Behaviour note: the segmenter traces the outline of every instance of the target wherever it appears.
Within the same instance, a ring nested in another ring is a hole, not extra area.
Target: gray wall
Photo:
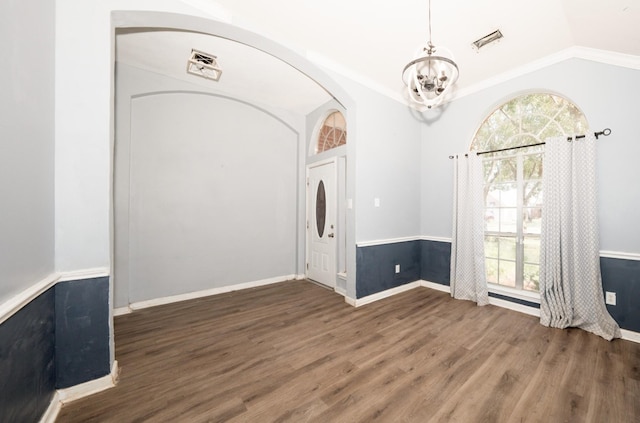
[[[640,152],[640,145],[637,141],[640,131],[637,102],[640,97],[640,71],[579,59],[570,59],[457,100],[450,105],[435,122],[423,125],[421,224],[421,235],[436,237],[451,237],[452,185],[452,166],[448,156],[453,153],[468,151],[474,133],[483,120],[496,107],[514,96],[525,92],[542,91],[560,94],[575,103],[584,113],[593,131],[601,130],[607,127],[612,129],[612,135],[598,140],[598,169],[600,245],[601,250],[640,254],[640,238],[636,223],[640,199],[634,184],[640,179],[640,168],[637,163]]]
[[[115,307],[122,307],[134,302],[266,279],[297,274],[299,220],[298,216],[299,160],[298,132],[289,123],[266,110],[164,77],[119,63],[117,74],[117,98],[115,188],[116,257],[115,264]],[[299,123],[293,116],[285,116],[288,121]],[[131,96],[146,91],[153,95]]]
[[[307,116],[308,139],[313,136],[313,127],[328,108],[345,111],[348,135],[347,146],[309,158],[310,162],[336,155],[344,156],[346,160],[346,187],[344,198],[353,200],[353,209],[347,209],[345,215],[347,231],[345,235],[346,246],[347,296],[355,299],[357,295],[356,276],[356,243],[418,236],[420,231],[420,185],[421,131],[419,122],[415,120],[407,106],[374,91],[360,83],[337,74],[329,72],[353,101],[354,105],[344,108],[332,101]],[[380,198],[380,207],[374,207],[374,198]]]
[[[408,107],[347,78],[335,74],[336,79],[357,104],[356,117],[356,129],[357,136],[349,139],[355,142],[355,153],[348,158],[354,161],[355,171],[355,226],[356,242],[370,241],[417,236],[420,231],[420,184],[420,162],[422,147],[420,135],[420,126],[413,116]],[[374,207],[374,198],[380,198],[380,207]]]
[[[0,200],[2,204],[0,208],[0,303],[38,282],[54,270],[54,70],[55,9],[54,3],[49,1],[24,2],[4,1],[0,3],[0,54],[2,61],[0,72]]]

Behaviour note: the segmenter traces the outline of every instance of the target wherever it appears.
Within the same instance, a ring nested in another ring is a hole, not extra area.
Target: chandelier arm
[[[456,71],[460,71],[456,63],[450,59],[445,57],[439,56],[425,56],[423,57],[417,58],[408,63],[403,70],[403,74],[412,66],[418,63],[428,61],[441,61],[446,62],[453,66],[456,70]]]

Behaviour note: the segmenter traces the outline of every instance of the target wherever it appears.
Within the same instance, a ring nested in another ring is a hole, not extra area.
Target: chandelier
[[[435,107],[442,103],[458,78],[459,74],[458,66],[454,61],[451,52],[443,47],[434,47],[431,38],[431,1],[429,0],[429,40],[426,47],[419,48],[414,57],[405,67],[402,74],[403,81],[407,87],[408,96],[413,102],[421,104],[429,108]]]

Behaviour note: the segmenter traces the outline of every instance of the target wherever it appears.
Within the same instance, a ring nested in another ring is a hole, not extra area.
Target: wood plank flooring
[[[640,422],[640,345],[620,340],[610,342],[578,329],[560,330],[541,327],[537,318],[493,306],[478,307],[471,302],[450,299],[450,295],[422,287],[356,309],[344,303],[342,297],[307,281],[284,283],[141,310],[115,319],[116,357],[122,370],[117,387],[64,406],[56,422],[525,422]]]

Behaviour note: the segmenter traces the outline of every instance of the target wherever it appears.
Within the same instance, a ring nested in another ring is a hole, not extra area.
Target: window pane
[[[489,236],[485,236],[485,256],[488,258],[499,258],[499,245],[497,237]]]
[[[486,278],[488,283],[498,283],[498,260],[492,259],[487,258],[485,262]]]
[[[542,179],[542,154],[530,154],[523,157],[523,176],[525,181],[530,180],[538,180]]]
[[[515,287],[516,275],[516,269],[515,262],[506,261],[500,260],[499,263],[499,284],[506,286]]]
[[[516,182],[516,169],[517,161],[513,156],[512,158],[508,158],[497,161],[495,161],[496,165],[494,169],[493,179],[488,181],[489,183]]]
[[[499,160],[485,160],[483,161],[484,167],[484,179],[487,185],[493,182],[495,174],[499,165]]]
[[[540,261],[540,238],[536,237],[524,237],[524,263],[533,263],[538,264]]]
[[[542,180],[530,180],[528,181],[524,181],[523,186],[523,205],[526,207],[541,206],[543,201],[542,188]]]
[[[323,123],[318,135],[316,147],[316,153],[319,153],[346,144],[346,122],[344,116],[339,111],[335,111],[328,116]]]
[[[516,183],[502,183],[500,184],[494,184],[490,193],[499,200],[497,206],[504,207],[517,207],[517,187]]]
[[[528,264],[524,264],[524,273],[523,288],[526,290],[538,292],[539,290],[539,265]]]
[[[499,218],[500,214],[499,209],[495,208],[487,208],[485,211],[485,231],[494,232],[499,232]]]
[[[523,210],[523,230],[524,234],[541,234],[542,208],[541,206],[537,207],[525,208]]]
[[[500,204],[500,195],[499,191],[495,190],[492,186],[488,191],[485,198],[485,205],[487,208],[491,208],[498,207]]]
[[[499,258],[502,259],[512,260],[515,261],[516,259],[516,241],[515,237],[500,237],[499,240]]]
[[[323,181],[321,180],[318,186],[316,196],[316,219],[317,233],[319,238],[322,238],[324,233],[326,216],[326,197],[324,185]]]
[[[514,233],[515,234],[517,230],[517,208],[513,207],[514,208],[506,208],[500,209],[500,232]]]

